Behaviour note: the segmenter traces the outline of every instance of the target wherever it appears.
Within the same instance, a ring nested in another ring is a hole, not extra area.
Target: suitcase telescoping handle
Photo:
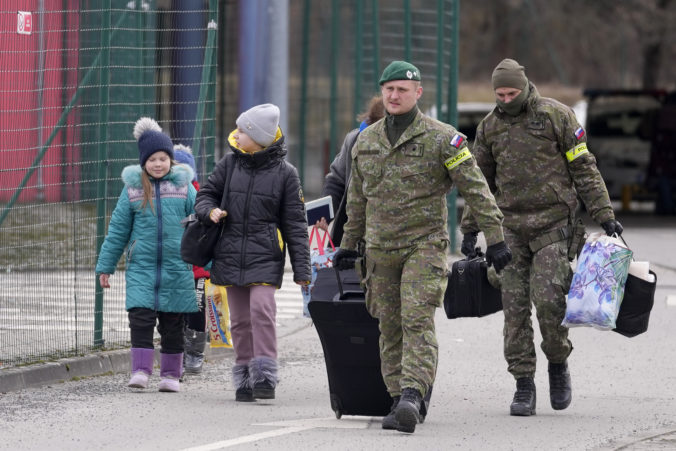
[[[333,266],[335,273],[339,290],[339,295],[340,293],[339,299],[343,299],[344,294],[343,287],[340,275],[340,270],[335,266]]]

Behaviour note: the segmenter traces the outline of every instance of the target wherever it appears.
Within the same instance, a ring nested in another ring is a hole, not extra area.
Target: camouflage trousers
[[[503,308],[505,320],[504,327],[504,353],[508,366],[508,371],[516,378],[535,375],[536,366],[536,355],[534,343],[534,333],[531,320],[531,305],[535,306],[537,319],[542,337],[541,349],[550,363],[563,363],[572,351],[573,347],[568,337],[568,328],[561,325],[566,309],[566,298],[572,277],[572,271],[567,255],[567,241],[563,240],[546,246],[533,255],[529,247],[527,239],[505,228],[505,239],[513,254],[513,260],[503,271],[501,275]]]
[[[402,249],[395,250],[367,249],[365,255],[366,306],[370,314],[379,320],[381,369],[385,384],[391,396],[399,396],[403,388],[416,388],[424,397],[433,383],[436,375],[438,356],[438,344],[436,339],[434,317],[436,308],[441,305],[446,284],[448,242],[444,241],[426,242]]]

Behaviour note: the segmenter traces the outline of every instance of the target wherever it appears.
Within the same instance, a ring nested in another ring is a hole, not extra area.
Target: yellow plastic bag
[[[223,286],[212,284],[208,278],[205,283],[205,290],[207,313],[207,318],[210,341],[210,348],[232,348],[232,339],[230,329],[230,322],[226,288]]]

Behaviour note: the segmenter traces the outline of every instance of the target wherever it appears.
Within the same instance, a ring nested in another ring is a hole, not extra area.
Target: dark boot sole
[[[275,390],[273,389],[255,389],[254,387],[253,394],[253,398],[260,399],[275,399]]]
[[[241,395],[237,394],[235,400],[237,402],[254,402],[255,400],[252,394],[245,395]]]
[[[382,429],[387,430],[397,430],[399,426],[399,425],[394,415],[389,415],[385,417],[384,416],[382,423]]]
[[[184,367],[184,373],[193,374],[198,374],[202,373],[203,368],[201,367]]]
[[[524,409],[520,408],[510,408],[510,415],[513,416],[532,416],[536,415],[536,411],[533,407],[533,409],[527,409],[529,408]]]
[[[419,421],[419,417],[418,413],[412,405],[411,408],[404,406],[396,408],[398,409],[395,412],[395,419],[397,423],[396,429],[401,432],[410,433],[414,433],[416,426]]]
[[[562,403],[558,403],[550,399],[551,405],[554,410],[563,410],[567,408],[571,403],[572,399],[572,397]]]

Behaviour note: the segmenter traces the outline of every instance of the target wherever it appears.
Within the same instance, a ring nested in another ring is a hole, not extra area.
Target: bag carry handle
[[[617,235],[625,245],[627,248],[627,249],[631,250],[622,235]],[[634,253],[632,250],[632,261],[635,261],[634,257]]]
[[[320,256],[325,254],[325,244],[327,237],[332,249],[330,250],[335,251],[336,249],[330,235],[329,236],[328,231],[325,231],[324,237],[322,238],[318,229],[314,224],[313,224],[309,239],[310,246],[316,231],[316,238],[318,246],[317,248]]]

